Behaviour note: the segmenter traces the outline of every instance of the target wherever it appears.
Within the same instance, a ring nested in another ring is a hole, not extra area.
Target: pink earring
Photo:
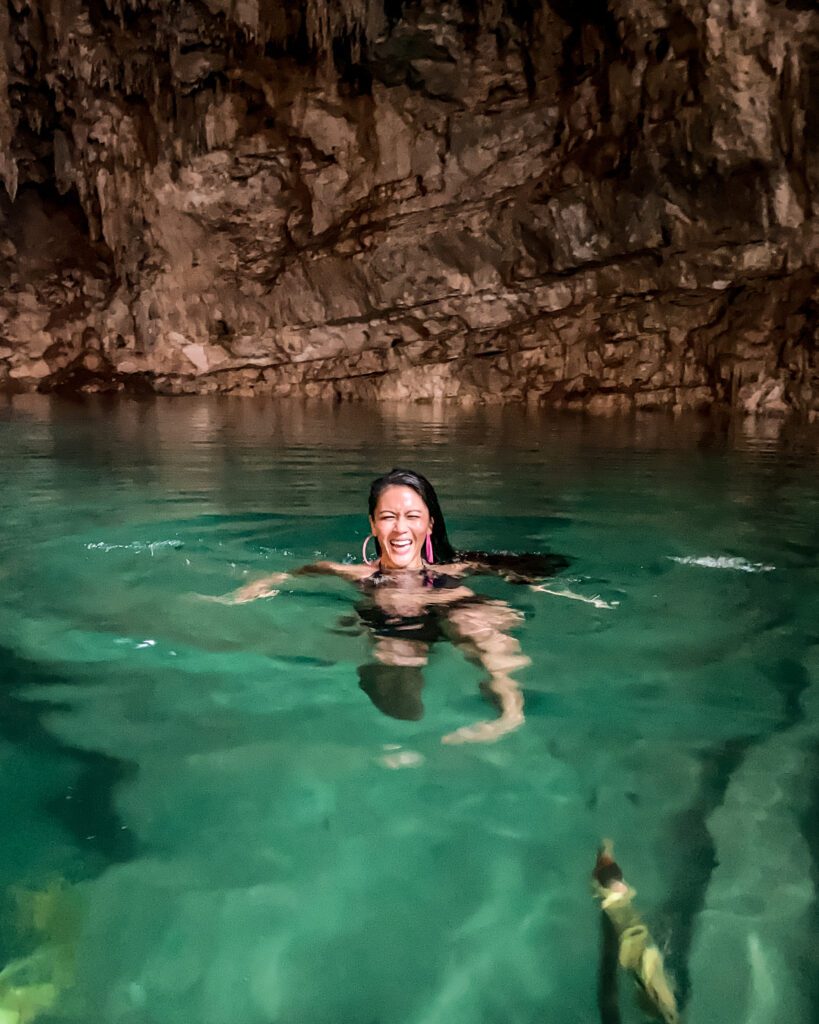
[[[374,535],[370,534],[365,539],[362,548],[362,558],[365,564],[369,565],[373,563],[367,556],[367,545],[371,539],[375,539]]]
[[[428,534],[426,539],[425,546],[425,552],[426,560],[428,564],[432,564],[434,561],[433,555],[433,551],[431,539],[431,534]]]

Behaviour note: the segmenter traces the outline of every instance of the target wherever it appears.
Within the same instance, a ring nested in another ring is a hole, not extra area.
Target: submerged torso
[[[421,570],[390,572],[379,569],[359,582],[359,586],[366,597],[356,605],[359,618],[376,636],[419,641],[430,645],[443,637],[442,622],[449,607],[476,599],[458,576],[424,566]]]

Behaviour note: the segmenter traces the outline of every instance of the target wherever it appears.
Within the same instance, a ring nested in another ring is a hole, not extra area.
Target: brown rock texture
[[[464,0],[460,3],[388,0],[91,0],[0,0],[0,381],[8,388],[262,394],[481,402],[524,401],[597,412],[726,405],[752,414],[819,413],[819,217],[819,12],[810,0]]]

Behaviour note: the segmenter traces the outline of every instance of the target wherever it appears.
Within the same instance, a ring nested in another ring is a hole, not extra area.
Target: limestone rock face
[[[819,11],[806,0],[549,0],[464,2],[355,0],[162,2],[155,0],[0,0],[0,386],[100,388],[486,402],[522,400],[598,412],[728,405],[751,414],[819,413],[819,217]]]

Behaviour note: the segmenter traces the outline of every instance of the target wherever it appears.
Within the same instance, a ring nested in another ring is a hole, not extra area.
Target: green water
[[[70,936],[74,978],[40,1020],[52,1024],[498,1024],[597,1021],[599,918],[587,881],[600,836],[609,836],[674,973],[689,1024],[808,1024],[819,1018],[819,783],[819,461],[816,435],[655,419],[617,425],[509,412],[319,406],[224,399],[68,405],[23,396],[0,407],[0,798],[5,828],[0,854],[1,958],[25,957],[47,940],[16,924],[14,894],[65,879],[80,911]],[[359,689],[356,668],[371,658],[369,637],[337,626],[353,609],[356,591],[338,579],[305,578],[272,599],[233,607],[202,601],[262,574],[323,558],[359,557],[369,479],[396,464],[419,468],[436,483],[456,546],[561,552],[574,558],[561,583],[619,605],[605,610],[490,579],[472,580],[477,591],[509,602],[526,614],[517,636],[533,664],[519,674],[526,701],[526,726],[493,745],[446,746],[440,736],[492,714],[478,691],[482,673],[449,644],[436,644],[427,670],[422,721],[398,721],[382,715]],[[643,1020],[625,978],[619,995],[623,1022]],[[408,756],[397,770],[383,760],[395,751]]]

